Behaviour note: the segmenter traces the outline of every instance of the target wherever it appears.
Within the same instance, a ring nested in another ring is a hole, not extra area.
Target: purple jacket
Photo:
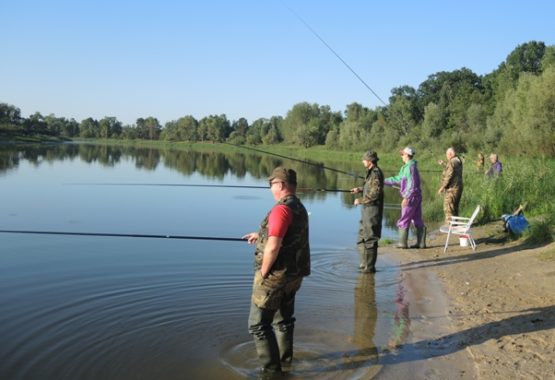
[[[401,168],[398,175],[396,176],[389,177],[384,180],[384,184],[388,186],[399,185],[402,198],[406,199],[411,200],[417,197],[421,197],[420,180],[419,173],[417,167],[417,162],[411,159],[405,164]]]

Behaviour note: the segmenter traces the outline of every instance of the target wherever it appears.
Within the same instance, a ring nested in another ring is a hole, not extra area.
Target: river
[[[395,323],[399,316],[399,292],[402,287],[397,266],[379,256],[376,276],[359,274],[355,242],[360,210],[352,206],[352,194],[314,189],[349,189],[361,181],[350,176],[272,156],[250,153],[223,153],[78,144],[0,147],[0,230],[76,233],[71,235],[0,233],[0,378],[8,380],[31,379],[49,380],[206,379],[239,379],[256,377],[257,365],[253,344],[247,329],[252,273],[253,248],[243,241],[216,241],[209,237],[238,238],[255,230],[274,202],[267,185],[267,176],[276,165],[287,165],[298,171],[300,197],[309,212],[312,273],[303,283],[296,300],[295,360],[288,379],[364,378],[380,370],[378,354],[397,331]],[[398,194],[387,192],[383,239],[396,239],[395,221],[399,214]],[[197,236],[200,240],[122,236],[82,236],[77,233],[178,236]],[[363,175],[361,162],[325,164]]]

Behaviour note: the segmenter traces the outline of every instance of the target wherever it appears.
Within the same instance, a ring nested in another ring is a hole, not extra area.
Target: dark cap
[[[373,162],[377,162],[379,160],[378,156],[376,152],[371,150],[369,150],[363,154],[362,159],[365,160]]]
[[[287,183],[296,185],[297,183],[297,178],[296,173],[294,170],[285,168],[286,167],[278,167],[273,170],[272,175],[268,178],[270,182],[271,181],[275,179],[278,179]]]

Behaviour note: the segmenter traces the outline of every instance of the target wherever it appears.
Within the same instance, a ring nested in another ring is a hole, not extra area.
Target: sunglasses
[[[273,181],[275,182],[269,181],[269,187],[271,188],[274,184],[283,183],[285,182],[282,181]]]

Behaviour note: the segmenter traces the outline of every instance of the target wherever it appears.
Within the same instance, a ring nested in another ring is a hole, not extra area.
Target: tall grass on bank
[[[524,235],[526,242],[532,244],[538,244],[542,243],[551,242],[554,240],[553,226],[555,223],[555,219],[552,214],[550,217],[539,217],[534,219],[526,231]]]
[[[499,220],[503,214],[510,214],[521,205],[526,204],[524,214],[530,222],[530,227],[524,237],[531,243],[538,243],[552,240],[554,235],[555,215],[554,189],[555,185],[555,160],[539,159],[540,160],[513,158],[503,162],[503,174],[498,177],[487,177],[469,165],[465,165],[464,186],[460,214],[468,217],[477,205],[481,206],[482,210],[477,220],[482,223]],[[433,200],[424,206],[424,215],[429,220],[437,220],[439,214],[438,210],[442,210],[442,200]]]
[[[514,159],[504,164],[503,173],[500,177],[487,177],[481,174],[464,176],[465,184],[463,196],[465,203],[472,208],[479,203],[482,207],[480,219],[484,221],[498,220],[503,214],[511,214],[520,204],[526,204],[525,215],[530,216],[549,216],[555,211],[555,204],[552,199],[555,185],[555,160],[520,160]]]

